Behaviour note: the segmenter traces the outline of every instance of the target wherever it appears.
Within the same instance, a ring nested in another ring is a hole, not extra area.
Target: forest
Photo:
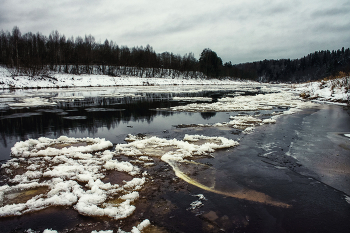
[[[120,46],[116,43],[107,39],[102,43],[96,42],[92,35],[88,35],[68,38],[56,31],[52,31],[48,37],[38,32],[36,34],[29,32],[22,35],[19,28],[15,26],[11,32],[0,30],[0,64],[9,68],[13,76],[27,75],[32,76],[43,76],[50,77],[50,71],[77,74],[101,74],[113,76],[126,75],[144,77],[184,77],[191,78],[246,79],[264,82],[298,82],[318,80],[341,71],[349,74],[350,68],[350,50],[342,48],[336,51],[317,51],[299,59],[290,59],[268,60],[238,64],[233,65],[230,61],[224,63],[217,53],[208,48],[203,49],[199,59],[196,59],[194,54],[190,52],[182,56],[170,52],[156,53],[150,45],[135,47]]]

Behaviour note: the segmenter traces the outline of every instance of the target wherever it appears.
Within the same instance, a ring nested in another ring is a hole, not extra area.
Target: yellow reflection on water
[[[202,181],[198,182],[198,177],[193,178],[188,175],[187,176],[188,172],[184,172],[182,165],[180,165],[178,161],[167,161],[172,167],[175,172],[176,176],[191,184],[196,186],[204,190],[223,195],[231,197],[260,203],[267,204],[279,207],[288,208],[293,207],[290,205],[279,201],[273,200],[273,198],[263,193],[250,189],[244,188],[243,190],[235,191],[223,191],[215,189],[215,180],[213,174],[206,175],[212,180],[210,181],[206,181],[204,185]],[[213,168],[209,168],[210,172],[213,173]],[[201,164],[205,167],[207,165]],[[193,163],[196,164],[198,167],[198,163]],[[186,162],[187,164],[190,162]]]

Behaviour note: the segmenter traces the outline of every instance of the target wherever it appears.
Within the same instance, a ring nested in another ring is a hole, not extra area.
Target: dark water
[[[240,139],[240,145],[232,149],[219,151],[214,153],[215,158],[204,158],[196,161],[208,165],[209,169],[197,172],[193,177],[215,181],[215,189],[221,192],[231,193],[255,191],[270,197],[274,200],[288,204],[289,208],[281,207],[204,190],[188,183],[176,177],[170,166],[160,161],[147,170],[155,181],[140,192],[140,198],[136,203],[136,212],[126,220],[117,221],[106,218],[98,218],[81,216],[71,208],[51,207],[42,211],[18,217],[4,218],[0,219],[0,232],[22,232],[29,228],[39,231],[49,228],[64,232],[90,232],[94,230],[116,230],[120,227],[124,230],[130,231],[135,222],[148,218],[154,226],[150,231],[157,232],[348,232],[350,225],[350,205],[345,199],[346,195],[350,195],[350,151],[349,140],[341,135],[350,131],[350,115],[341,107],[327,105],[292,115],[279,117],[277,124],[257,127],[253,134],[244,135],[233,129],[226,130],[218,128],[179,128],[174,126],[185,124],[209,124],[229,121],[229,117],[240,112],[183,113],[164,111],[156,111],[155,108],[165,108],[188,103],[176,101],[169,101],[169,94],[163,93],[154,95],[148,94],[147,98],[108,98],[98,97],[78,101],[62,103],[57,107],[21,109],[4,109],[0,116],[0,130],[1,134],[0,155],[3,161],[10,159],[10,149],[17,141],[41,137],[57,138],[62,135],[70,137],[96,137],[105,138],[115,144],[124,143],[125,135],[142,133],[161,137],[182,139],[185,134],[201,134],[209,136],[223,136],[230,139]],[[193,210],[189,209],[191,202],[198,200],[197,194],[204,194],[203,207]],[[262,111],[259,114],[267,114],[272,111]],[[200,96],[210,96],[203,92]],[[276,107],[273,111],[282,111]]]

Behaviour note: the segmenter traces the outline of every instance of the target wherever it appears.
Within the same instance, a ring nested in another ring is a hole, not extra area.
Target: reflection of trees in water
[[[10,110],[0,113],[0,128],[2,144],[6,147],[8,139],[12,137],[17,137],[21,140],[26,140],[29,138],[38,138],[42,136],[46,136],[50,134],[55,137],[69,134],[70,132],[93,133],[97,132],[98,128],[105,127],[108,129],[116,128],[120,123],[127,123],[131,121],[138,121],[151,123],[156,115],[170,116],[174,113],[166,111],[156,111],[153,109],[162,108],[168,108],[179,105],[189,104],[187,102],[168,101],[175,96],[188,97],[208,96],[208,94],[212,92],[204,91],[203,92],[175,93],[134,93],[136,96],[116,97],[109,97],[105,96],[93,97],[87,97],[81,100],[77,99],[69,102],[58,102],[57,108],[23,109]],[[85,109],[92,108],[103,108],[112,109],[118,111],[88,111]],[[210,113],[200,113],[204,119],[208,119],[216,115],[215,111]],[[80,119],[72,120],[62,118],[76,116],[86,116],[86,119]],[[67,114],[63,116],[64,110]],[[14,114],[20,114],[15,117]]]
[[[50,134],[54,136],[66,135],[72,132],[81,132],[96,133],[98,128],[105,127],[109,130],[115,128],[121,123],[127,123],[131,121],[138,121],[151,123],[156,115],[168,116],[174,114],[170,112],[159,111],[151,110],[158,108],[167,108],[171,106],[170,101],[149,99],[134,101],[130,98],[126,98],[125,102],[115,105],[115,101],[105,100],[100,97],[86,101],[80,101],[69,103],[68,108],[65,103],[60,105],[67,114],[60,114],[63,112],[54,108],[40,109],[32,109],[29,111],[41,114],[28,114],[28,109],[9,110],[4,117],[0,117],[0,123],[1,141],[3,146],[7,147],[7,139],[10,137],[19,137],[20,140],[26,140],[29,138],[38,138]],[[63,117],[73,117],[75,116],[86,116],[86,119],[78,119],[72,120]],[[89,111],[89,107],[100,108],[105,108],[105,110]],[[16,114],[21,114],[22,117],[10,117]]]
[[[210,118],[215,116],[216,114],[216,112],[202,112],[200,113],[202,117],[202,118],[206,120],[210,119]]]

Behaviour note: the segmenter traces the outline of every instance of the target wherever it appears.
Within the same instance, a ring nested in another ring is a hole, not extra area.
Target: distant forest
[[[292,59],[266,60],[234,65],[230,62],[223,63],[221,58],[215,52],[208,48],[204,49],[197,60],[192,52],[182,56],[168,52],[156,53],[150,45],[130,48],[126,46],[120,46],[113,42],[106,39],[103,44],[96,42],[92,34],[84,37],[68,38],[54,30],[48,37],[38,33],[34,34],[30,32],[22,35],[19,29],[16,25],[11,32],[0,30],[0,64],[8,67],[14,77],[19,75],[40,76],[49,76],[50,71],[78,74],[101,74],[113,76],[128,75],[144,77],[162,77],[166,76],[196,78],[234,78],[254,80],[264,82],[296,82],[316,80],[335,74],[340,71],[350,73],[350,50],[342,48],[336,51],[317,51],[299,59]]]

